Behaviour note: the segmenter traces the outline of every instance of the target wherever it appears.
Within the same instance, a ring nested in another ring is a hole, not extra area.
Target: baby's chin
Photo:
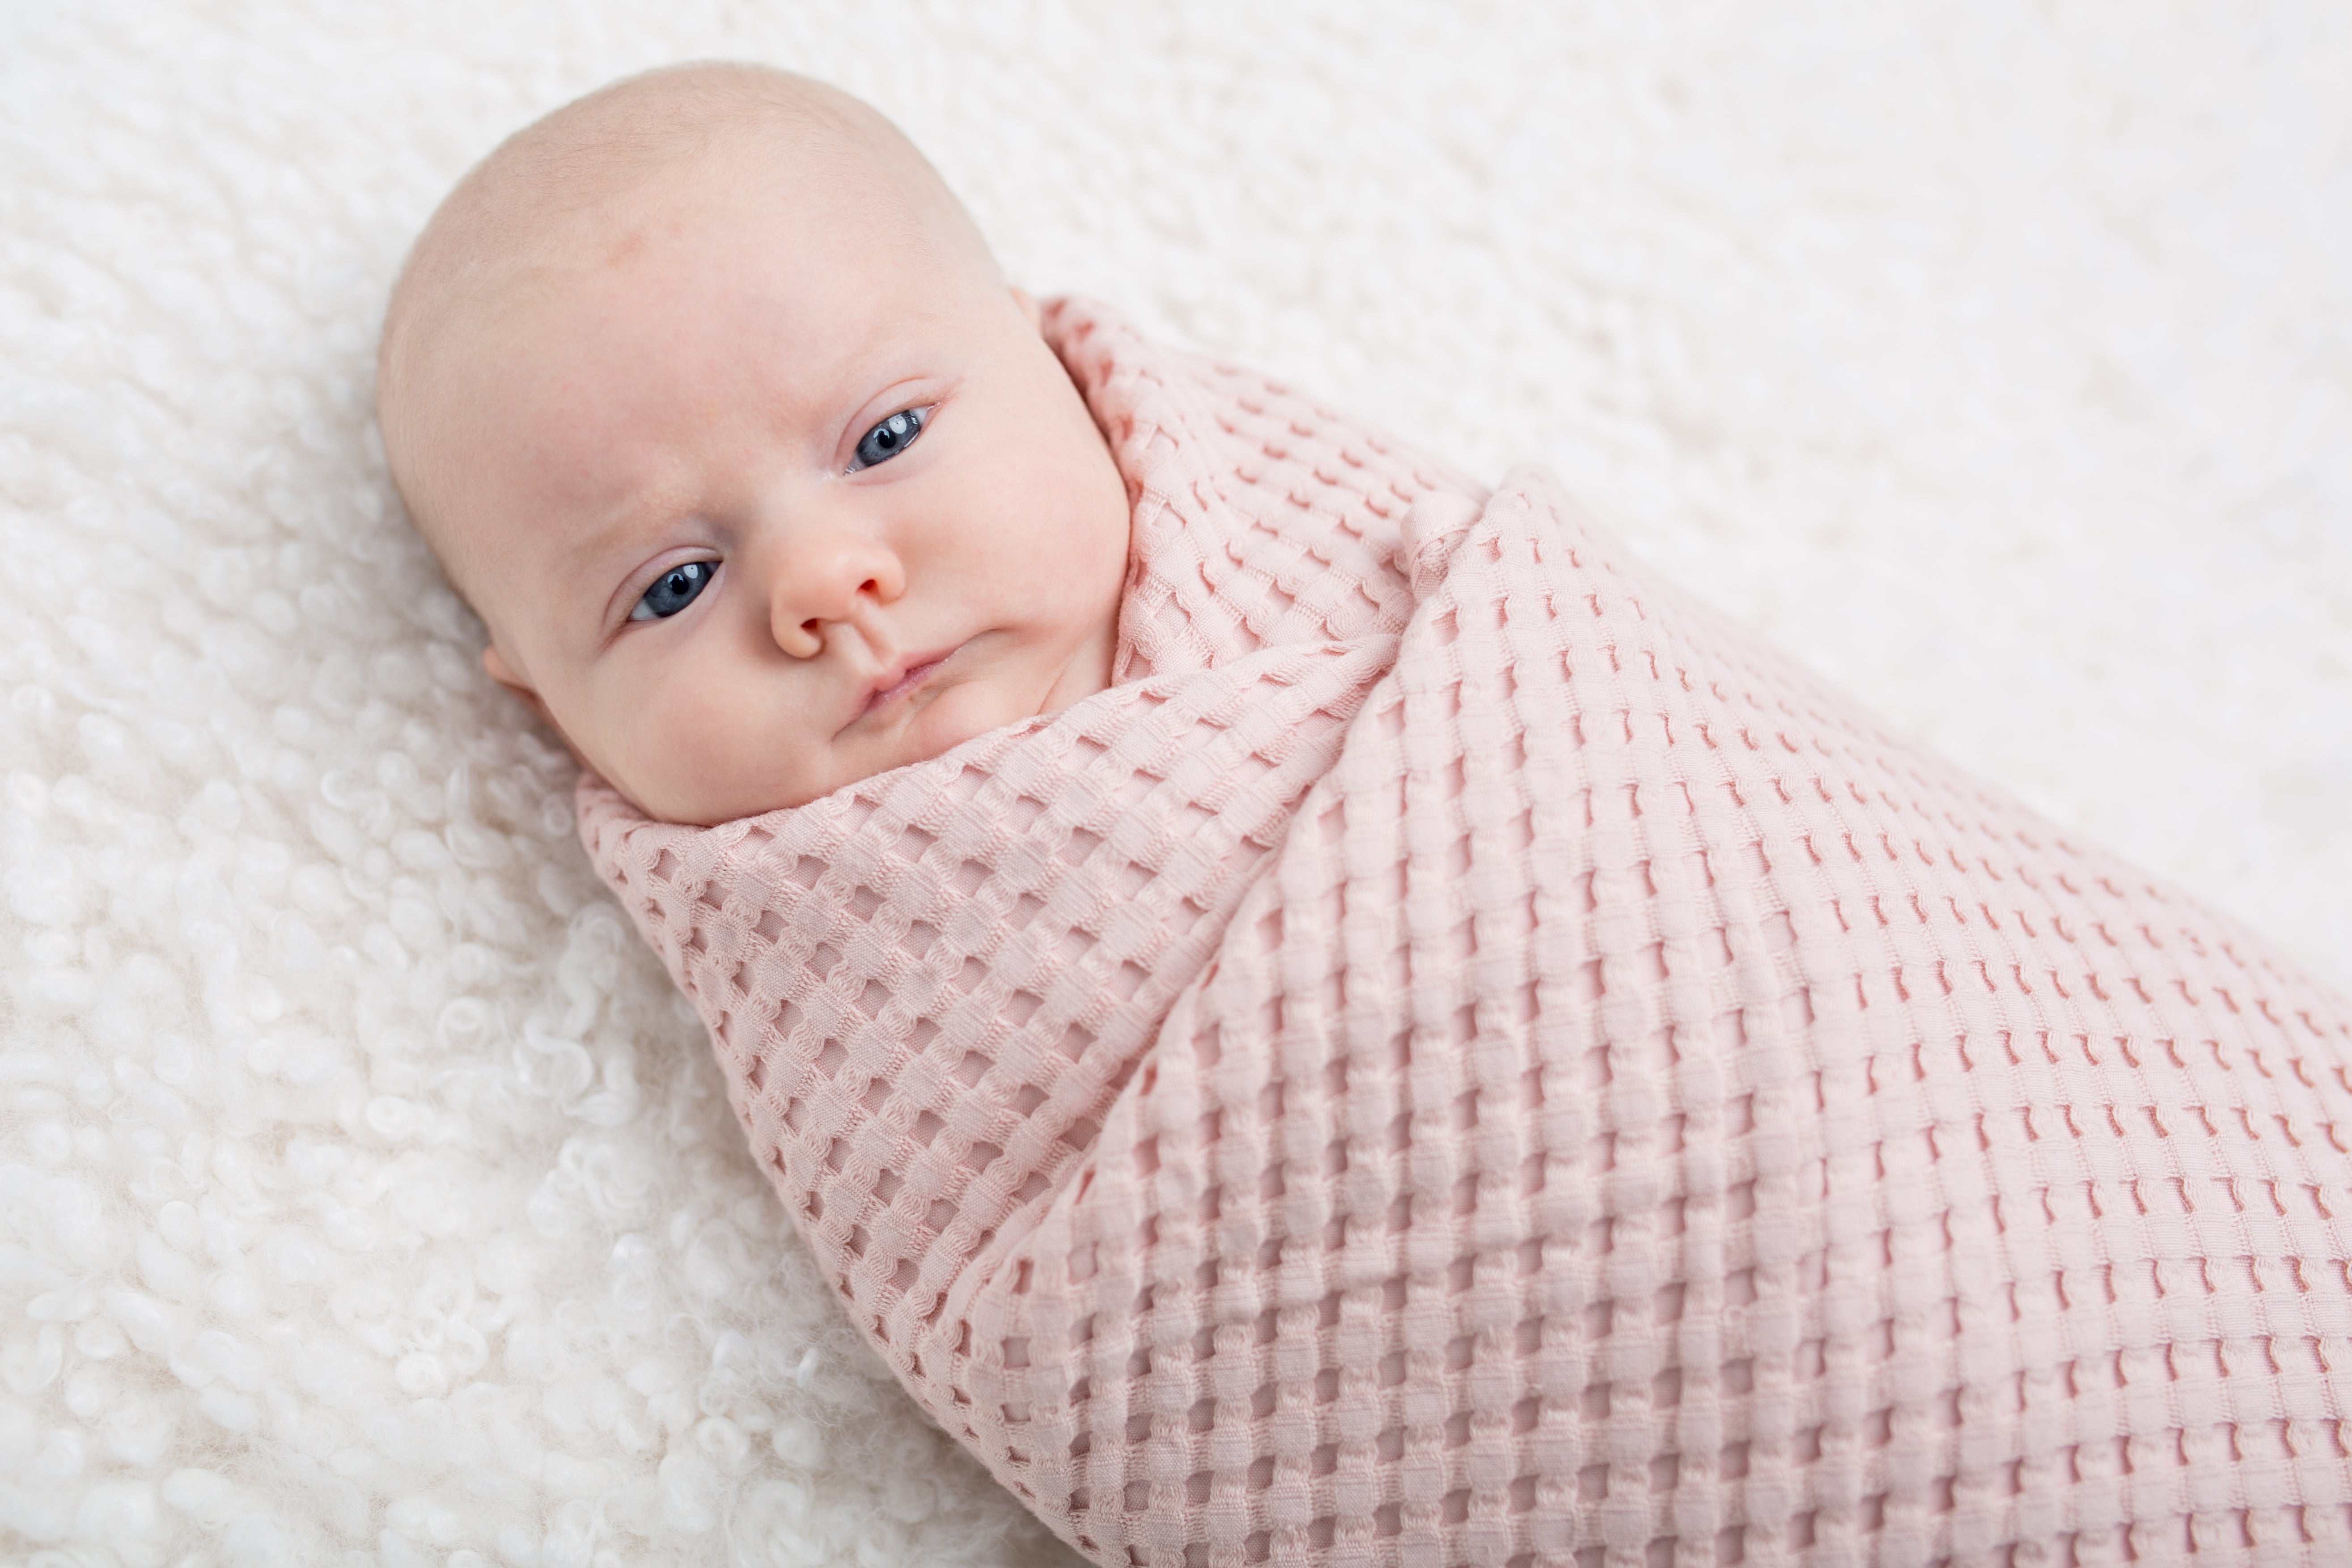
[[[614,776],[614,772],[589,764],[643,815],[655,820],[684,826],[706,827],[803,806],[887,772],[928,761],[992,726],[984,726],[930,743],[897,746],[888,753],[843,760],[824,777],[763,775],[755,769],[705,771],[692,779],[648,781]],[[713,775],[721,773],[733,773],[726,783]]]
[[[841,748],[830,787],[780,787],[768,792],[769,804],[757,810],[786,809],[801,805],[884,773],[932,761],[982,735],[1057,710],[1076,699],[1052,682],[1037,683],[1024,690],[1018,683],[982,678],[951,684],[919,701],[902,722],[870,744]]]
[[[600,776],[640,813],[656,821],[688,826],[707,827],[809,804],[840,786],[802,774],[784,774],[751,758],[699,757],[647,759],[583,757],[583,765]]]
[[[974,680],[950,686],[919,706],[873,760],[873,764],[854,769],[856,779],[930,761],[983,734],[1034,717],[1043,710],[1034,698],[1025,701],[989,682]]]
[[[886,773],[931,761],[983,734],[1057,710],[1103,688],[1107,682],[1066,678],[1025,691],[999,681],[978,679],[952,684],[915,707],[901,724],[858,743],[832,745],[823,769],[778,771],[749,759],[733,767],[712,758],[685,768],[663,767],[659,777],[647,777],[625,764],[610,768],[589,763],[643,814],[656,820],[703,827],[804,805]]]

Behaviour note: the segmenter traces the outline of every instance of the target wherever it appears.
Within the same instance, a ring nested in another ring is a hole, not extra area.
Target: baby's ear
[[[483,668],[492,679],[528,704],[541,720],[552,724],[552,719],[538,693],[504,657],[494,642],[484,648],[482,656]]]
[[[1025,290],[1016,286],[1010,289],[1013,298],[1029,321],[1033,329],[1040,329],[1042,324],[1041,308],[1037,300]]]
[[[504,657],[494,643],[483,648],[482,666],[492,679],[526,703],[540,720],[554,731],[576,760],[582,760],[580,752],[537,692]]]
[[[495,681],[518,696],[536,704],[537,694],[506,659],[494,642],[483,648],[481,661],[485,671]]]

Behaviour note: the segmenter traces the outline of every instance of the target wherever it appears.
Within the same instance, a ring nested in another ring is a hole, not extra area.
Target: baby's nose
[[[904,592],[904,572],[896,553],[876,541],[853,535],[799,541],[786,546],[771,575],[770,611],[772,634],[778,647],[795,658],[813,658],[824,651],[829,628],[853,618],[862,607],[889,604]]]

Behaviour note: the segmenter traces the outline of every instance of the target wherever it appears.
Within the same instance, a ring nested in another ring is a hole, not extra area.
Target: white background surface
[[[2309,4],[1264,5],[556,3],[0,6],[0,1561],[65,1564],[1051,1562],[1053,1546],[870,1367],[738,1142],[696,1026],[589,875],[569,832],[569,766],[474,667],[479,637],[400,520],[370,429],[370,352],[383,294],[407,241],[451,180],[508,130],[618,73],[677,58],[738,55],[809,69],[871,98],[928,148],[1031,288],[1093,292],[1166,332],[1266,367],[1483,472],[1542,458],[1653,559],[2064,824],[2187,884],[2347,988],[2352,978],[2352,11]]]

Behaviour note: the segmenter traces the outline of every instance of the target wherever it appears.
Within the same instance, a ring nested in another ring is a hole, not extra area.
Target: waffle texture
[[[589,852],[706,1020],[752,1147],[863,1328],[921,1404],[1063,1535],[1101,1563],[1195,1568],[1256,1563],[1491,1564],[2318,1563],[2352,1561],[2352,1466],[2340,1424],[2352,1393],[2352,1026],[2343,1005],[2242,931],[1964,776],[1643,568],[1537,470],[1482,488],[1250,374],[1150,345],[1100,309],[1059,301],[1047,330],[1106,432],[1135,499],[1135,554],[1110,690],[800,808],[700,830],[647,821],[592,776],[578,797]]]

